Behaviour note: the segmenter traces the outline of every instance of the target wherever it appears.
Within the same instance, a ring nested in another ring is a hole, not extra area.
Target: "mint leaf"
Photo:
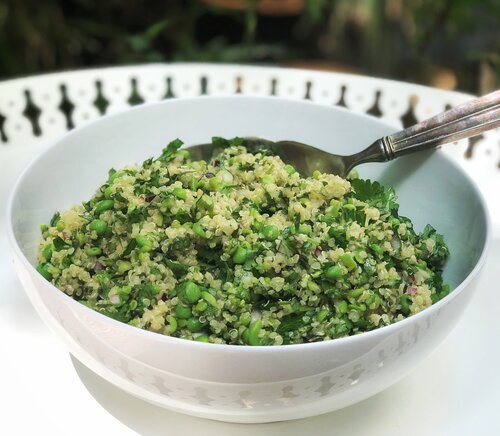
[[[55,227],[59,221],[60,219],[60,214],[59,212],[55,212],[50,221],[50,225],[51,227]]]
[[[213,146],[217,148],[225,148],[229,147],[230,143],[231,142],[227,139],[221,137],[215,136],[213,136],[211,140]]]
[[[221,137],[215,136],[213,137],[212,138],[212,145],[216,148],[227,148],[233,146],[240,146],[244,144],[244,139],[239,137],[237,137],[230,139],[226,139]]]
[[[65,242],[61,237],[57,236],[56,236],[53,241],[54,249],[57,251],[61,251],[62,249],[66,249],[70,247],[70,245]]]
[[[177,138],[169,143],[163,150],[162,153],[158,159],[160,161],[166,162],[172,160],[175,154],[179,148],[183,145],[183,141]]]

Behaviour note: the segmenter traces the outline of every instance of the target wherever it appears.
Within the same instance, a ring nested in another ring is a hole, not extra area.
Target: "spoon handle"
[[[491,93],[460,105],[391,135],[380,138],[375,144],[383,156],[383,160],[391,160],[397,157],[419,151],[436,147],[440,145],[480,134],[480,133],[500,126],[500,90]],[[372,154],[372,161],[376,160]]]

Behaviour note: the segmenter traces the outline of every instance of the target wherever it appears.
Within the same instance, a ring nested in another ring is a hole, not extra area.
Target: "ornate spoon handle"
[[[500,126],[500,90],[494,92],[457,106],[451,109],[391,135],[382,137],[365,150],[356,155],[355,164],[363,162],[388,161],[400,156],[436,147],[440,145],[480,134],[480,133]]]

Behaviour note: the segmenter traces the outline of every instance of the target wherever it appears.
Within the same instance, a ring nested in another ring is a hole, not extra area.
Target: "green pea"
[[[249,290],[242,287],[238,287],[237,290],[237,294],[236,292],[237,297],[244,301],[250,301],[250,292]],[[266,279],[266,283],[268,283],[267,281]],[[268,277],[265,278],[268,279]]]
[[[321,322],[328,316],[330,312],[329,309],[323,308],[325,309],[320,310],[316,316],[316,320],[319,322]]]
[[[127,207],[127,214],[129,214],[137,209],[137,206],[135,204],[129,203]]]
[[[212,198],[208,195],[204,194],[198,201],[197,203],[197,207],[200,208],[210,211],[213,209],[213,202]]]
[[[300,204],[304,206],[308,206],[310,203],[310,199],[307,197],[303,197],[299,198],[299,200]]]
[[[288,175],[291,175],[295,173],[296,171],[294,167],[292,165],[286,164],[284,168]]]
[[[186,320],[191,317],[192,313],[190,308],[186,306],[178,305],[177,304],[175,311],[177,318],[183,319],[187,319]]]
[[[262,183],[264,184],[268,184],[275,183],[275,177],[271,175],[264,175],[262,178]]]
[[[97,235],[103,235],[108,229],[108,225],[105,221],[98,219],[96,219],[91,222],[89,226],[90,230],[95,231]]]
[[[260,345],[261,341],[259,334],[262,329],[262,322],[261,320],[257,320],[252,323],[248,329],[248,343],[251,345]]]
[[[180,149],[182,150],[178,150],[176,154],[179,156],[181,156],[186,159],[189,158],[190,154],[190,152],[189,151],[185,149]]]
[[[342,314],[343,314],[347,313],[348,309],[348,303],[345,301],[343,300],[339,302],[336,308],[339,313]]]
[[[273,225],[267,225],[262,228],[261,232],[265,239],[269,241],[274,241],[279,235],[279,231],[277,227]]]
[[[45,259],[47,262],[51,260],[53,252],[53,246],[51,243],[50,245],[46,245],[43,249],[42,254]]]
[[[205,291],[201,292],[201,297],[209,304],[215,308],[217,308],[218,307],[216,298],[210,293],[208,291]]]
[[[135,238],[136,241],[138,246],[140,247],[140,251],[143,252],[147,252],[152,250],[153,249],[153,245],[151,241],[146,237],[141,235],[137,235]]]
[[[330,224],[334,222],[334,220],[338,217],[339,213],[340,212],[336,209],[332,207],[328,207],[325,211],[326,222],[330,223]]]
[[[177,187],[172,192],[173,195],[177,198],[181,200],[185,200],[187,196],[186,193],[186,192],[183,188]]]
[[[169,197],[165,199],[164,199],[161,204],[162,207],[168,210],[172,209],[175,205],[176,203],[176,199],[175,201],[174,197]]]
[[[99,214],[105,211],[112,209],[114,206],[114,201],[109,199],[105,199],[107,200],[103,200],[97,203],[95,207],[95,213]]]
[[[137,318],[133,318],[135,319],[131,319],[128,323],[128,325],[130,325],[136,327],[139,325],[139,319]],[[83,300],[79,301],[82,302],[83,302]]]
[[[330,206],[326,209],[325,214],[326,215],[331,218],[334,219],[338,217],[341,206],[341,202],[337,200],[331,200],[330,202]]]
[[[382,247],[378,244],[377,244],[374,243],[369,245],[370,249],[376,253],[376,254],[381,255],[385,252],[384,251]]]
[[[208,183],[208,186],[211,191],[219,191],[221,188],[223,184],[223,182],[219,179],[216,177],[214,177],[210,179]]]
[[[189,189],[192,191],[196,191],[198,186],[198,180],[196,178],[192,177],[189,182]]]
[[[152,217],[153,222],[158,226],[156,227],[162,227],[164,223],[164,219],[163,215],[159,212],[156,212]]]
[[[359,179],[359,172],[355,169],[351,169],[353,170],[350,170],[346,178],[349,179]]]
[[[85,253],[89,256],[99,256],[102,252],[101,248],[97,247],[88,247],[85,251]]]
[[[340,258],[341,262],[350,270],[354,269],[357,265],[353,258],[351,254],[347,253],[344,253]]]
[[[311,280],[310,279],[307,283],[307,286],[308,290],[313,291],[311,292],[319,293],[321,290],[320,286],[315,282]]]
[[[182,227],[186,228],[187,229],[192,229],[193,225],[193,223],[188,221],[187,221],[183,223],[182,222]]]
[[[49,270],[49,264],[45,263],[41,264],[39,264],[36,269],[44,278],[50,281],[53,277],[51,272]]]
[[[178,325],[177,321],[175,317],[171,315],[167,315],[166,319],[168,323],[169,334],[174,334],[177,329]]]
[[[119,287],[117,291],[117,294],[121,296],[126,296],[130,295],[132,291],[132,287],[130,286],[121,286],[123,287]]]
[[[425,269],[427,266],[427,262],[424,260],[417,262],[417,266],[421,269]]]
[[[381,303],[381,299],[379,295],[375,293],[372,293],[368,299],[367,298],[366,303],[370,309],[374,310],[378,308],[379,307]]]
[[[186,326],[189,331],[193,333],[200,332],[203,328],[203,324],[196,318],[191,318],[187,319],[187,324]]]
[[[241,334],[241,339],[243,343],[248,344],[249,344],[249,328],[245,328]]]
[[[303,234],[308,235],[312,232],[312,229],[310,225],[306,224],[300,224],[298,228],[298,233],[299,233]]]
[[[76,237],[78,244],[80,247],[84,245],[85,240],[85,236],[82,232],[78,232],[76,235]]]
[[[123,176],[127,174],[123,171],[116,171],[109,175],[108,182],[111,184],[118,178]]]
[[[340,201],[336,199],[331,199],[328,206],[333,207],[337,209],[340,209],[342,205],[341,201]]]
[[[341,277],[342,275],[342,270],[340,266],[336,265],[332,266],[331,266],[326,270],[325,274],[325,278],[329,280],[335,280]]]
[[[322,174],[319,170],[315,170],[312,175],[313,178],[317,180],[318,179],[319,179]]]
[[[363,250],[356,250],[354,256],[355,260],[361,264],[363,263],[367,256],[367,253]]]
[[[255,218],[255,219],[260,217],[261,216],[258,210],[254,207],[250,207],[248,210],[249,213],[251,217]]]
[[[206,335],[200,335],[196,337],[195,340],[199,342],[208,343],[209,341],[209,337]]]
[[[257,221],[254,221],[253,226],[253,228],[257,231],[261,231],[263,227],[264,227],[262,223]]]
[[[106,198],[108,199],[112,197],[113,193],[113,189],[109,186],[104,189],[103,193],[105,197]]]
[[[198,301],[198,303],[194,306],[193,310],[199,313],[201,313],[205,311],[208,307],[208,305],[206,301]]]
[[[56,229],[59,231],[63,231],[65,228],[65,223],[61,220],[59,220],[56,225]]]
[[[340,335],[345,333],[350,330],[348,329],[350,328],[348,323],[344,320],[340,320],[338,324],[335,325],[335,334]]]
[[[367,308],[365,304],[361,303],[362,304],[352,304],[348,305],[349,309],[359,312],[365,312]]]
[[[201,295],[201,291],[198,285],[195,283],[191,281],[187,281],[184,286],[184,295],[186,300],[190,303],[194,303],[198,301],[200,299]]]
[[[241,314],[239,320],[242,325],[246,326],[250,324],[252,319],[251,316],[252,315],[248,312],[244,312],[246,313]]]
[[[242,264],[246,262],[248,250],[240,246],[236,250],[233,255],[232,259],[235,264]]]
[[[389,221],[391,225],[394,229],[394,227],[398,227],[401,223],[402,222],[398,219],[393,217],[392,219],[391,217]]]
[[[118,272],[122,274],[132,269],[132,265],[129,261],[123,260],[118,260],[117,262],[117,266]]]
[[[205,237],[206,235],[206,233],[202,225],[198,222],[197,222],[193,224],[192,229],[195,234],[201,237]]]
[[[364,269],[366,273],[368,276],[372,276],[376,272],[376,268],[371,264],[369,259],[366,259],[365,263],[364,261]]]
[[[364,289],[362,288],[356,288],[347,292],[348,296],[355,299],[362,295],[364,291]]]

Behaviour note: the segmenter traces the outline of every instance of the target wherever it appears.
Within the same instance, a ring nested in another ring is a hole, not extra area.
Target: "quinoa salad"
[[[423,310],[449,293],[449,286],[443,285],[441,272],[449,253],[443,238],[429,224],[418,234],[409,219],[399,215],[394,191],[376,182],[353,177],[347,178],[316,172],[311,177],[304,177],[265,148],[245,146],[245,140],[238,138],[228,140],[216,137],[213,141],[216,152],[210,161],[193,161],[180,140],[172,141],[157,159],[148,159],[143,164],[110,170],[108,179],[88,202],[54,215],[49,225],[42,225],[37,271],[63,292],[91,309],[132,326],[175,337],[211,343],[243,345],[277,345],[322,341],[366,332],[401,320]]]

